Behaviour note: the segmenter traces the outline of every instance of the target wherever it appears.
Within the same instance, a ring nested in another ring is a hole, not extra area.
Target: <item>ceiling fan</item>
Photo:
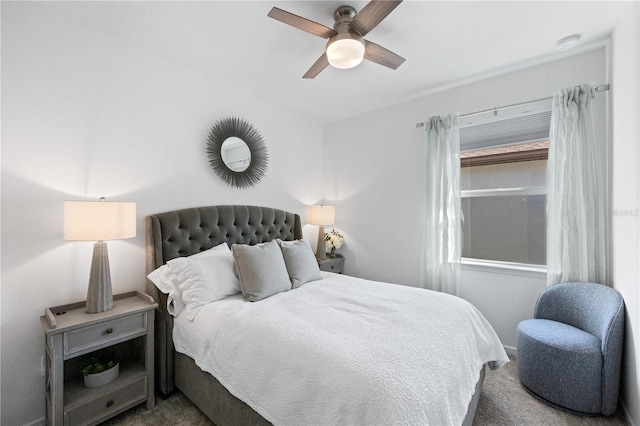
[[[314,35],[328,39],[326,50],[304,75],[303,78],[314,78],[329,65],[342,69],[354,68],[364,59],[377,63],[395,70],[406,60],[402,57],[377,44],[362,38],[368,33],[392,12],[402,1],[372,0],[358,13],[352,6],[342,6],[336,9],[334,16],[335,23],[333,29],[323,25],[275,7],[269,12],[268,16]]]

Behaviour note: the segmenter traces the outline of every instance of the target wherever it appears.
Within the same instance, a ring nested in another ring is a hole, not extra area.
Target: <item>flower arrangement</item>
[[[324,234],[325,238],[325,246],[326,250],[332,257],[335,256],[335,251],[341,247],[344,243],[344,238],[342,234],[335,230],[331,230],[333,231]]]

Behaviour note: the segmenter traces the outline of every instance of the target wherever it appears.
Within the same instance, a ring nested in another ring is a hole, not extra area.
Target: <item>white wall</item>
[[[490,323],[500,338],[508,353],[515,355],[516,347],[515,327],[522,320],[532,317],[536,300],[541,292],[546,288],[546,275],[536,272],[518,271],[465,265],[461,271],[460,284],[458,295],[474,304]]]
[[[613,149],[612,154],[612,178],[613,184],[611,218],[613,260],[611,273],[614,286],[623,295],[626,305],[626,331],[622,388],[622,400],[628,416],[634,425],[640,425],[640,261],[640,228],[639,224],[640,194],[640,175],[637,168],[640,163],[640,135],[639,124],[640,111],[639,66],[640,50],[640,8],[638,2],[633,2],[628,5],[612,35],[610,47],[611,113]]]
[[[428,116],[452,112],[467,113],[551,96],[554,90],[570,85],[593,81],[605,83],[605,55],[604,48],[554,61],[431,95],[381,110],[325,126],[325,169],[326,185],[325,198],[336,205],[336,227],[344,232],[346,244],[340,251],[346,256],[345,273],[366,278],[415,286],[419,284],[424,183],[422,129],[416,129],[415,124],[425,120]],[[531,317],[538,294],[546,286],[544,275],[530,273],[520,276],[489,272],[470,268],[462,272],[459,294],[475,304],[490,322],[506,346],[515,347],[515,330],[518,321]]]
[[[78,22],[56,11],[56,3],[2,2],[2,208],[1,323],[2,424],[18,425],[41,421],[44,415],[45,381],[39,370],[44,350],[44,336],[39,319],[45,308],[85,299],[92,248],[90,243],[63,242],[62,215],[63,200],[105,197],[112,200],[136,201],[138,210],[138,236],[131,240],[108,242],[114,293],[145,288],[144,215],[185,207],[234,203],[270,206],[297,212],[306,220],[306,205],[321,202],[321,176],[308,164],[322,162],[322,127],[304,118],[216,80],[215,75],[204,75],[99,29]],[[227,189],[208,166],[205,147],[207,133],[214,121],[233,114],[251,122],[262,132],[270,154],[269,170],[262,182],[251,190]]]

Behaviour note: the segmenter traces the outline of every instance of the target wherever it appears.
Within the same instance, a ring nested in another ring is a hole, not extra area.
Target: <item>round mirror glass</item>
[[[229,169],[235,172],[243,172],[248,168],[251,162],[251,153],[247,144],[241,139],[237,137],[229,137],[222,143],[221,152],[222,160]]]

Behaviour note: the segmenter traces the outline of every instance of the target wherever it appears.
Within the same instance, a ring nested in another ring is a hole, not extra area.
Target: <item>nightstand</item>
[[[85,312],[85,302],[55,307],[46,309],[41,321],[45,332],[46,376],[46,419],[49,426],[65,426],[97,424],[143,402],[149,410],[155,405],[154,384],[154,309],[158,306],[149,295],[139,292],[130,292],[113,296],[113,307],[110,311],[90,314]],[[97,388],[85,388],[80,370],[87,361],[84,356],[105,348],[111,348],[120,363],[120,375],[112,382]]]
[[[320,260],[322,259],[317,259],[319,267],[321,271],[331,272],[340,274],[344,274],[344,258],[341,254],[336,254],[335,257],[326,257],[326,259]]]

